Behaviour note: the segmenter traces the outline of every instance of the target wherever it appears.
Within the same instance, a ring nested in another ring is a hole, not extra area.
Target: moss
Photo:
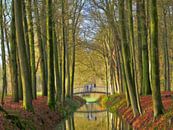
[[[87,102],[84,100],[78,99],[80,98],[74,99],[66,98],[65,103],[65,107],[61,107],[60,110],[61,115],[62,113],[62,117],[66,118],[67,117],[73,113],[75,111],[81,106]]]
[[[101,97],[100,102],[100,104],[106,108],[111,112],[113,113],[117,113],[119,109],[123,106],[127,104],[126,100],[125,95],[115,94],[114,95],[106,96]]]

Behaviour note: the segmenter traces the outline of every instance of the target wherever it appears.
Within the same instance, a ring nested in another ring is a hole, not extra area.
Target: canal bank
[[[47,97],[44,97],[40,96],[35,100],[33,100],[33,102],[34,112],[30,112],[26,111],[22,108],[22,101],[18,102],[20,103],[15,103],[11,102],[11,97],[6,98],[3,107],[7,111],[10,116],[10,119],[12,116],[16,116],[14,120],[5,118],[3,114],[4,113],[0,113],[0,129],[3,130],[9,129],[10,130],[17,130],[19,129],[16,121],[18,121],[15,119],[19,119],[21,124],[24,129],[33,130],[46,130],[44,129],[50,130],[54,129],[58,123],[59,123],[70,115],[80,107],[84,104],[86,103],[86,101],[80,97],[76,96],[75,95],[73,99],[67,98],[66,99],[64,106],[65,107],[60,107],[60,105],[58,105],[54,111],[50,110],[47,104]]]
[[[150,96],[141,96],[140,100],[143,113],[141,116],[134,117],[133,114],[132,109],[129,107],[127,107],[125,97],[126,96],[117,94],[108,96],[104,96],[100,99],[100,103],[111,112],[115,114],[121,115],[121,118],[124,120],[135,129],[167,129],[165,130],[173,128],[173,106],[172,93],[166,92],[162,92],[162,100],[165,110],[165,111],[164,115],[161,116],[154,120],[153,118],[153,114],[152,105],[153,107],[152,101],[152,97]]]

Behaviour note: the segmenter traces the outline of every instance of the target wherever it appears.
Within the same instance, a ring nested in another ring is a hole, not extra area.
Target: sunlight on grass
[[[42,96],[42,92],[40,90],[38,93],[37,91],[37,96]]]
[[[97,97],[98,98],[94,97],[83,97],[86,101],[87,102],[97,102],[99,98]]]

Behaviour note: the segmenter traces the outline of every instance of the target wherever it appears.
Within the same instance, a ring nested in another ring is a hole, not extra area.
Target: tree
[[[163,48],[164,54],[164,75],[165,85],[164,83],[165,87],[165,91],[169,91],[171,90],[170,81],[170,66],[169,57],[169,53],[168,44],[169,46],[168,42],[168,38],[167,23],[167,12],[168,12],[165,6],[163,6],[163,19],[164,29],[163,33],[164,31],[163,36],[163,46],[164,50]]]
[[[62,90],[62,100],[63,104],[65,100],[66,84],[66,54],[67,56],[66,52],[67,48],[66,50],[67,46],[67,40],[66,36],[67,36],[66,32],[66,28],[65,15],[65,1],[67,0],[61,0],[62,12],[62,23],[63,37],[63,76],[62,80],[63,78],[62,87],[63,85]]]
[[[46,18],[47,16],[46,22],[47,20],[47,37],[48,53],[48,105],[51,109],[55,109],[55,90],[54,75],[54,51],[53,46],[54,48],[53,41],[53,28],[52,17],[53,19],[52,14],[52,0],[46,0],[46,4],[47,14]]]
[[[12,86],[12,94],[13,100],[14,102],[18,102],[19,100],[18,85],[18,70],[19,68],[17,66],[17,55],[16,57],[17,53],[16,36],[15,21],[14,8],[14,0],[12,0],[12,14],[11,29],[11,33],[10,44],[11,52],[10,50],[11,62],[10,66],[11,70]]]
[[[53,42],[54,46],[54,61],[55,71],[56,85],[55,84],[56,88],[56,99],[57,103],[60,103],[61,102],[62,90],[62,82],[60,76],[60,71],[59,56],[59,51],[58,46],[59,48],[58,44],[60,43],[57,42],[57,38],[55,30],[55,26],[53,26],[53,36],[54,44]]]
[[[121,37],[122,43],[122,49],[123,61],[124,65],[125,73],[127,84],[127,85],[129,92],[130,100],[134,115],[137,116],[139,113],[139,109],[137,103],[134,83],[133,80],[130,67],[129,62],[130,58],[130,54],[128,42],[126,36],[125,22],[124,5],[124,0],[120,0],[119,3],[119,14],[120,20],[119,18],[120,22],[121,34],[122,39]]]
[[[42,2],[40,14],[41,18],[40,19],[41,32],[38,33],[41,33],[42,42],[43,48],[44,64],[45,66],[44,71],[46,79],[45,77],[45,84],[47,85],[42,86],[42,94],[43,96],[47,96],[48,92],[48,87],[47,89],[48,85],[47,87],[48,81],[48,69],[47,64],[48,66],[47,59],[47,43],[46,34],[47,36],[46,31],[46,10],[45,6],[46,4],[46,0],[42,0]]]
[[[36,69],[35,64],[35,52],[34,39],[33,24],[33,20],[32,15],[31,4],[32,6],[31,0],[27,0],[26,3],[27,6],[25,7],[27,7],[26,10],[28,18],[27,20],[28,24],[28,32],[29,40],[30,50],[30,54],[31,70],[31,77],[32,85],[31,83],[32,87],[32,91],[33,99],[36,99],[37,94],[36,93],[36,72],[35,67]]]
[[[149,67],[148,52],[148,43],[147,34],[148,36],[147,31],[146,20],[145,5],[145,1],[141,0],[139,0],[140,12],[139,20],[141,25],[140,24],[141,30],[141,41],[138,41],[142,43],[142,94],[146,95],[151,94],[150,80],[149,77]]]
[[[38,0],[34,0],[34,11],[35,15],[36,27],[36,33],[38,40],[39,47],[38,45],[40,58],[41,59],[40,64],[41,79],[42,85],[42,96],[46,96],[47,94],[47,81],[46,74],[45,55],[44,57],[45,53],[44,47],[41,35],[41,31],[40,22],[39,13],[37,4]]]
[[[139,91],[141,95],[142,93],[142,53],[141,49],[142,51],[142,47],[141,40],[142,36],[141,31],[142,33],[141,28],[141,23],[140,19],[141,13],[140,9],[141,11],[140,0],[138,0],[136,1],[137,5],[137,11],[136,9],[137,15],[137,33],[138,37],[137,52],[137,75],[138,81]]]
[[[4,94],[5,96],[7,93],[7,84],[6,69],[6,59],[5,54],[6,56],[5,51],[4,36],[3,20],[3,4],[2,0],[0,2],[0,20],[1,34],[1,45],[2,59],[2,66],[3,70],[2,74],[3,72],[2,77],[3,81],[2,86],[2,91],[3,89],[2,93],[2,97],[1,102],[3,103]]]
[[[32,94],[31,83],[30,79],[28,75],[29,71],[29,66],[27,56],[25,44],[24,35],[22,19],[22,1],[20,0],[15,0],[14,2],[15,18],[16,33],[17,41],[17,46],[19,55],[19,59],[21,72],[22,79],[23,91],[23,105],[24,109],[29,110],[33,110],[32,101]]]
[[[153,103],[154,117],[156,117],[161,114],[163,114],[164,110],[161,98],[160,87],[159,66],[159,62],[158,45],[158,23],[157,6],[157,0],[151,0],[150,3],[150,16],[151,22],[150,20],[151,28],[151,76],[152,82],[151,80],[152,90],[152,97]]]

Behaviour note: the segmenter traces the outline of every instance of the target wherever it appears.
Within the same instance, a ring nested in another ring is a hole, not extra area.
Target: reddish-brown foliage
[[[122,106],[118,111],[119,114],[123,116],[124,119],[136,129],[152,129],[156,128],[161,129],[170,129],[171,125],[168,125],[168,121],[171,115],[169,115],[169,113],[172,114],[173,112],[172,108],[173,104],[173,101],[171,96],[173,93],[169,92],[162,92],[162,102],[164,106],[165,110],[165,114],[161,116],[154,120],[153,118],[152,97],[150,96],[143,96],[140,98],[142,110],[143,111],[143,115],[135,117],[134,118],[132,110],[131,108],[127,108],[126,105]]]
[[[11,97],[7,97],[3,106],[3,108],[9,112],[11,114],[17,115],[20,119],[21,121],[26,123],[26,128],[31,129],[28,127],[34,127],[38,130],[48,129],[50,130],[52,129],[64,118],[62,112],[62,108],[58,108],[54,111],[51,111],[48,106],[47,103],[47,97],[43,97],[39,96],[36,100],[33,100],[34,112],[28,112],[23,109],[22,105],[22,101],[18,102],[20,103],[15,103],[11,101]],[[3,117],[2,113],[0,113],[0,130],[3,130],[7,128],[9,129],[13,129],[17,127],[16,126]],[[80,102],[83,103],[83,101],[82,99],[78,97],[74,97],[74,101],[75,100],[80,103]]]

